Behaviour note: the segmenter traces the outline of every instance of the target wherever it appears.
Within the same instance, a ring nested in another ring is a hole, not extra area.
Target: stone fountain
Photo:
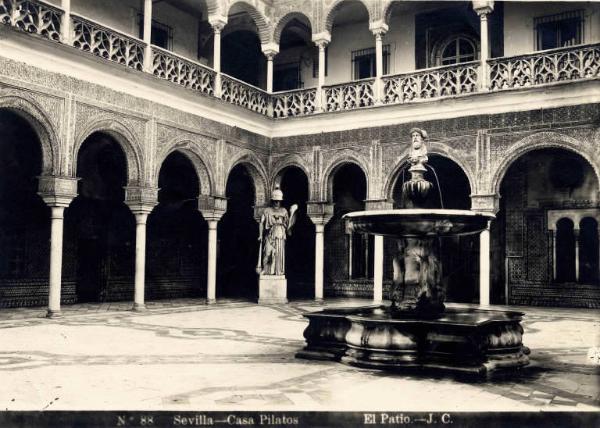
[[[434,185],[424,178],[427,167],[426,131],[416,128],[411,131],[412,145],[408,161],[410,178],[401,188],[406,209],[352,212],[344,216],[353,230],[397,239],[398,249],[393,259],[394,276],[390,294],[391,305],[328,309],[303,315],[310,321],[304,333],[306,347],[295,355],[300,358],[337,361],[367,368],[412,370],[427,369],[486,376],[497,370],[519,368],[528,364],[528,349],[522,343],[522,312],[496,310],[468,307],[445,308],[445,284],[440,257],[440,240],[444,238],[478,233],[487,228],[495,215],[464,210],[430,209],[423,208]]]

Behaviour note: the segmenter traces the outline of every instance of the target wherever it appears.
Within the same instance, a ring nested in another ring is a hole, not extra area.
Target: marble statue
[[[278,188],[272,191],[271,200],[271,206],[266,208],[261,217],[259,227],[259,235],[258,239],[260,243],[259,258],[257,268],[257,273],[264,275],[276,275],[280,276],[285,274],[285,244],[287,236],[291,236],[291,229],[295,221],[295,214],[297,209],[297,205],[292,205],[289,212],[281,205],[283,200],[283,192]]]
[[[418,164],[422,165],[426,164],[428,160],[427,153],[427,149],[425,141],[427,138],[427,134],[425,130],[418,128],[414,128],[410,130],[411,140],[411,148],[409,156],[409,161],[412,166]]]

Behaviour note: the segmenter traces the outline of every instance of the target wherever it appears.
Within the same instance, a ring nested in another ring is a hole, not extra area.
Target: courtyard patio
[[[589,356],[589,349],[600,346],[600,323],[597,311],[580,309],[550,309],[526,307],[510,307],[524,312],[524,343],[531,348],[531,364],[516,376],[476,381],[424,374],[420,376],[364,370],[336,363],[300,360],[293,355],[304,345],[302,333],[307,323],[302,316],[302,312],[318,310],[323,307],[367,305],[369,300],[328,300],[324,306],[312,301],[296,301],[286,305],[260,306],[251,302],[225,301],[206,306],[202,300],[148,301],[148,312],[130,312],[130,303],[64,305],[62,319],[46,319],[46,308],[0,310],[0,372],[0,402],[2,410],[155,410],[184,411],[193,410],[356,411],[600,411],[600,368]]]

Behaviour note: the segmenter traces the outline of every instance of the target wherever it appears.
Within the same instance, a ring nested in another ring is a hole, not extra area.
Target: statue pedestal
[[[259,297],[258,304],[283,304],[288,303],[287,296],[287,281],[284,275],[259,275]]]

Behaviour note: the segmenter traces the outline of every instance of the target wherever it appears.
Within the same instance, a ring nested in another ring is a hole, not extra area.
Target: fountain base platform
[[[366,306],[368,307],[327,309],[303,315],[310,321],[304,333],[306,347],[297,353],[295,357],[316,360],[332,360],[355,366],[378,369],[411,371],[427,369],[460,374],[487,376],[499,370],[517,369],[529,364],[529,349],[522,344],[522,312],[453,307],[434,318],[423,318],[385,306]]]

